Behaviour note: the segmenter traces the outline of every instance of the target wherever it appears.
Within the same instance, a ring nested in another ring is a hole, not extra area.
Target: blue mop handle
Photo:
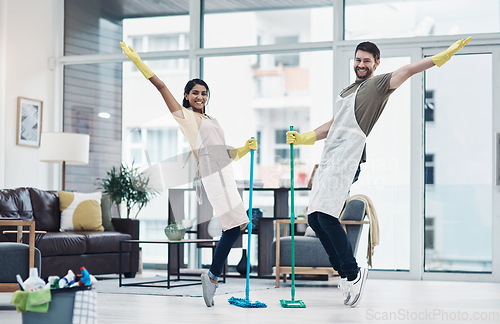
[[[249,285],[250,263],[250,254],[251,240],[252,228],[253,210],[252,206],[253,188],[253,180],[254,158],[254,150],[250,150],[251,155],[250,168],[250,173],[249,196],[249,216],[248,214],[249,219],[248,232],[247,260],[246,283],[246,300],[249,301]]]
[[[295,298],[295,258],[294,235],[294,226],[295,222],[294,203],[294,161],[293,146],[293,142],[290,145],[290,159],[291,179],[290,183],[291,193],[291,217],[290,215],[291,221],[291,265],[292,271],[291,270],[292,281],[291,292],[292,302]],[[293,131],[293,126],[290,126],[290,131]]]

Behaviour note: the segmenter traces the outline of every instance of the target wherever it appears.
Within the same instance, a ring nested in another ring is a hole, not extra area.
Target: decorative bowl
[[[176,223],[172,223],[165,227],[164,232],[168,239],[172,241],[178,241],[183,239],[185,235],[187,230],[185,227],[180,224]]]

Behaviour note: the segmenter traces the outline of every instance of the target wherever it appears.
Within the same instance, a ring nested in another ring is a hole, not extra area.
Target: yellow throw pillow
[[[61,217],[60,231],[104,231],[102,224],[102,215],[100,203],[101,199],[101,192],[91,193],[78,193],[74,192],[58,191],[60,203]]]

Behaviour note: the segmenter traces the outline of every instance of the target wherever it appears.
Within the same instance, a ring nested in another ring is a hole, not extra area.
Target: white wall
[[[55,168],[47,163],[39,162],[38,156],[39,148],[16,146],[17,96],[43,100],[42,131],[54,131],[54,71],[48,68],[48,59],[55,56],[54,49],[55,30],[55,12],[61,12],[55,9],[63,3],[59,0],[0,0],[0,188],[14,188],[24,186],[29,186],[44,189],[58,189],[49,187],[51,170]]]
[[[0,0],[0,188],[4,188],[5,178],[5,94],[6,96],[5,88],[5,84],[6,76],[4,71],[6,70],[6,25],[7,19],[6,0]]]

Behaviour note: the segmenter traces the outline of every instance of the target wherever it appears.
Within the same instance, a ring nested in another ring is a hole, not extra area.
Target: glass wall
[[[234,56],[204,59],[204,75],[211,88],[212,95],[208,109],[209,113],[216,117],[224,130],[228,144],[237,147],[241,147],[250,136],[259,137],[258,164],[255,177],[266,187],[279,187],[281,181],[290,177],[288,169],[289,161],[289,147],[286,143],[285,134],[292,124],[298,131],[310,131],[331,119],[333,99],[332,84],[328,77],[332,68],[332,52],[303,52],[297,53]],[[296,153],[297,172],[309,175],[320,156],[322,145],[313,146],[297,146]],[[297,65],[283,67],[276,61],[285,55],[296,56]],[[234,164],[239,169],[248,170],[249,166],[248,158]],[[244,179],[249,176],[238,171],[238,178]],[[298,186],[305,186],[307,179],[302,179]]]
[[[345,40],[357,40],[442,35],[467,35],[479,33],[495,33],[500,31],[500,2],[496,0],[385,0],[366,1],[361,0],[345,0]]]
[[[176,51],[189,49],[189,30],[190,26],[189,19],[189,15],[185,15],[128,19],[123,20],[123,36],[137,52],[149,52]],[[186,69],[189,67],[179,65],[183,63],[175,60],[166,62],[153,62],[151,69],[155,70],[160,69],[166,70]]]
[[[223,4],[216,0],[206,0],[205,5],[207,9],[204,18],[204,34],[203,41],[204,47],[221,47],[250,46],[276,44],[293,44],[303,42],[332,41],[333,37],[333,20],[332,7],[329,1],[309,1],[304,4],[297,1],[293,8],[271,9],[274,1],[256,1],[252,4],[255,8],[243,11],[233,10],[229,12],[216,9]]]
[[[432,48],[444,48],[450,44],[447,35],[482,34],[468,46],[492,44],[500,29],[500,2],[492,0],[413,0],[403,1],[325,0],[297,1],[293,0],[219,1],[214,0],[160,1],[153,8],[139,1],[93,1],[73,0],[65,2],[64,103],[64,130],[87,130],[99,145],[109,143],[112,147],[91,146],[91,161],[110,158],[96,174],[85,175],[92,182],[112,166],[134,162],[141,169],[189,151],[189,147],[158,92],[121,52],[119,41],[124,40],[138,51],[150,67],[167,85],[178,101],[182,102],[184,85],[190,78],[203,76],[212,90],[207,112],[218,120],[224,130],[229,145],[240,147],[251,135],[259,139],[259,150],[256,155],[256,186],[278,187],[289,183],[289,148],[283,136],[292,124],[299,132],[310,131],[331,119],[335,96],[352,78],[352,61],[338,53],[354,52],[355,40],[375,39],[384,52],[377,74],[392,71],[411,61],[408,53],[420,53]],[[363,164],[360,179],[352,188],[351,194],[366,194],[373,200],[379,217],[381,240],[375,251],[372,267],[383,270],[409,270],[416,243],[409,238],[425,236],[425,271],[492,271],[492,214],[491,175],[481,165],[492,158],[491,128],[481,126],[494,110],[492,84],[495,74],[494,57],[486,55],[456,56],[441,69],[431,68],[425,76],[425,90],[416,86],[423,76],[416,76],[392,94],[387,107],[368,138],[367,163]],[[168,197],[164,191],[141,213],[141,239],[163,238],[168,214]],[[296,187],[306,186],[314,165],[319,161],[323,142],[314,145],[296,147]],[[262,192],[253,199],[266,216],[272,216],[273,197]],[[237,182],[248,182],[249,159],[243,159],[234,165]],[[148,248],[143,250],[145,263],[163,263],[165,252]],[[308,192],[297,191],[295,211],[299,214],[307,214]],[[423,136],[425,126],[425,148],[421,147],[421,165],[409,157],[418,150],[410,146]],[[462,79],[484,80],[484,83],[447,86],[458,77]],[[197,208],[195,199],[187,198],[185,214]],[[242,254],[237,249],[230,257],[229,265],[237,264]],[[479,93],[472,102],[455,95],[472,92]],[[189,264],[209,262],[190,252]],[[423,109],[423,120],[411,119],[415,109]],[[361,264],[366,258],[366,250],[359,247],[357,257]],[[424,218],[421,228],[409,228],[416,218]],[[463,138],[465,128],[475,126],[471,137]],[[75,182],[74,190],[96,190]],[[422,188],[418,188],[414,175],[421,171]],[[462,126],[457,118],[465,115],[471,124]],[[359,246],[367,246],[367,226]],[[457,143],[471,150],[454,150]],[[106,142],[103,136],[111,136],[114,142]],[[333,20],[344,17],[343,25]],[[343,26],[343,31],[334,30],[334,26]],[[195,13],[188,11],[198,4]],[[412,268],[419,273],[419,264]],[[414,42],[397,38],[411,38]]]
[[[285,135],[291,125],[298,131],[310,131],[331,119],[333,93],[330,75],[332,70],[332,52],[308,52],[204,58],[204,78],[211,88],[211,97],[208,109],[210,115],[217,119],[224,131],[228,145],[239,147],[243,145],[247,139],[253,136],[259,139],[258,157],[254,173],[255,185],[267,188],[276,188],[289,183],[290,179],[289,158],[290,154]],[[322,144],[311,146],[296,146],[295,154],[296,187],[305,187],[313,169],[320,157]],[[253,207],[262,209],[264,217],[273,217],[273,194],[257,193],[253,199]],[[247,157],[233,164],[236,177],[239,181],[249,180],[250,161]],[[304,214],[308,199],[308,193],[297,192],[296,207],[297,215]],[[278,61],[284,56],[296,57],[296,65],[283,66]],[[236,250],[230,254],[235,256],[233,261],[238,262],[242,254]]]
[[[492,272],[492,205],[493,170],[490,166],[493,159],[492,98],[492,54],[478,54],[476,55],[460,55],[455,57],[438,71],[432,69],[426,72],[426,93],[432,93],[432,103],[433,117],[425,122],[426,181],[425,190],[425,271],[461,271]],[[478,82],[461,82],[465,76]],[[479,94],[465,96],[456,94]]]

